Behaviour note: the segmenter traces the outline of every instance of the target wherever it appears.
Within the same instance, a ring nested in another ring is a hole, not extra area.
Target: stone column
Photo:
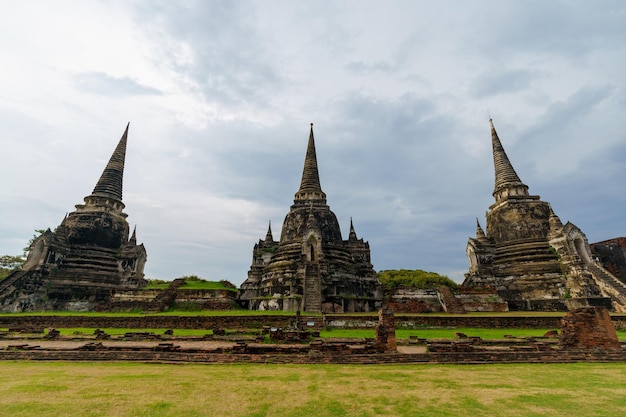
[[[559,337],[559,346],[563,349],[587,349],[610,350],[621,350],[621,344],[617,337],[616,329],[606,308],[600,307],[584,307],[579,309],[571,310],[561,321],[561,333]]]
[[[384,352],[396,352],[397,348],[395,330],[395,323],[394,312],[389,308],[384,307],[379,312],[379,322],[376,327],[376,341],[379,351]]]

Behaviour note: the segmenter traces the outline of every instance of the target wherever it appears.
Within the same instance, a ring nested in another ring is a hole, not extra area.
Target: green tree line
[[[423,289],[430,289],[435,288],[440,285],[448,286],[449,287],[454,288],[458,285],[446,276],[438,274],[434,272],[429,272],[417,269],[415,270],[399,269],[401,270],[383,270],[376,273],[381,282],[386,288],[391,290],[401,286]]]

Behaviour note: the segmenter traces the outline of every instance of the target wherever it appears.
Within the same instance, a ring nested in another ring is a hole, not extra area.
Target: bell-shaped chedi
[[[75,205],[76,210],[68,214],[54,231],[47,230],[31,243],[27,260],[22,269],[15,272],[0,283],[0,304],[3,311],[11,311],[92,309],[100,303],[106,302],[115,291],[139,288],[145,284],[143,269],[147,258],[143,244],[137,244],[136,231],[130,235],[122,200],[123,177],[128,131],[127,126],[117,146],[91,194],[84,198],[84,204]]]
[[[252,264],[248,273],[248,278],[240,287],[240,300],[251,309],[320,312],[338,312],[373,311],[379,308],[382,298],[382,288],[371,263],[369,244],[358,238],[351,220],[349,239],[343,241],[337,217],[330,209],[320,183],[313,130],[311,126],[300,187],[294,196],[294,202],[284,220],[279,241],[274,241],[270,228],[264,240],[260,240],[254,247]]]
[[[469,239],[466,249],[470,267],[463,286],[489,286],[497,290],[498,294],[507,301],[511,310],[563,310],[589,305],[599,305],[620,308],[626,303],[626,291],[621,297],[618,290],[612,288],[614,278],[593,260],[587,239],[581,230],[569,222],[563,225],[548,203],[541,200],[539,196],[531,195],[528,186],[522,182],[512,165],[502,145],[492,121],[490,121],[495,178],[493,195],[496,202],[489,207],[486,218],[486,234],[477,221],[476,237]]]

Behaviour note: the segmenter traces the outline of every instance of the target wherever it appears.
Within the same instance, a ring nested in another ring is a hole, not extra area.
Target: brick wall
[[[207,364],[246,363],[305,364],[424,364],[450,363],[465,364],[514,363],[563,363],[586,362],[626,362],[626,349],[619,351],[608,352],[581,350],[541,352],[534,351],[486,352],[425,353],[417,354],[372,354],[318,355],[280,353],[268,354],[253,354],[217,353],[209,351],[194,352],[176,351],[136,350],[70,350],[66,351],[58,350],[0,350],[0,360],[90,361],[134,361],[164,363],[203,363]]]
[[[92,328],[132,328],[153,329],[162,328],[185,329],[211,329],[218,328],[229,329],[260,328],[264,326],[287,327],[295,323],[296,319],[295,313],[293,316],[276,315],[258,316],[170,316],[150,315],[133,317],[53,316],[22,316],[0,315],[0,328],[75,328],[79,327]],[[501,328],[560,328],[560,316],[451,316],[442,315],[438,316],[407,316],[395,315],[395,329],[418,329],[426,326],[441,327]],[[374,328],[378,322],[378,316],[327,315],[323,317],[303,317],[302,320],[313,322],[315,329],[325,325],[333,327],[354,328]],[[614,316],[612,321],[626,326],[626,316]]]
[[[564,349],[592,349],[615,350],[621,350],[621,344],[618,339],[615,327],[606,309],[599,307],[583,307],[569,312],[561,321],[561,333],[559,337],[559,345]]]

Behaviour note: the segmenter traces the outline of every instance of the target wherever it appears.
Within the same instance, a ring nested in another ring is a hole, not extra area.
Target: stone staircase
[[[610,273],[603,268],[596,264],[589,261],[586,265],[588,270],[592,275],[603,291],[610,295],[614,302],[616,302],[622,306],[622,310],[626,310],[626,285]]]
[[[21,270],[17,270],[8,275],[4,280],[0,281],[0,295],[4,295],[5,292],[21,278],[26,274],[26,272]]]
[[[316,264],[306,264],[305,269],[304,296],[304,311],[311,312],[321,312],[321,294],[320,279],[319,266]]]
[[[437,287],[436,291],[441,304],[443,308],[447,313],[452,314],[465,314],[466,312],[462,304],[458,298],[454,296],[450,288],[442,285]]]
[[[185,278],[177,278],[171,282],[167,289],[161,292],[154,300],[150,302],[149,307],[146,309],[150,312],[160,312],[165,310],[173,303],[176,298],[178,294],[178,288],[185,283]]]

